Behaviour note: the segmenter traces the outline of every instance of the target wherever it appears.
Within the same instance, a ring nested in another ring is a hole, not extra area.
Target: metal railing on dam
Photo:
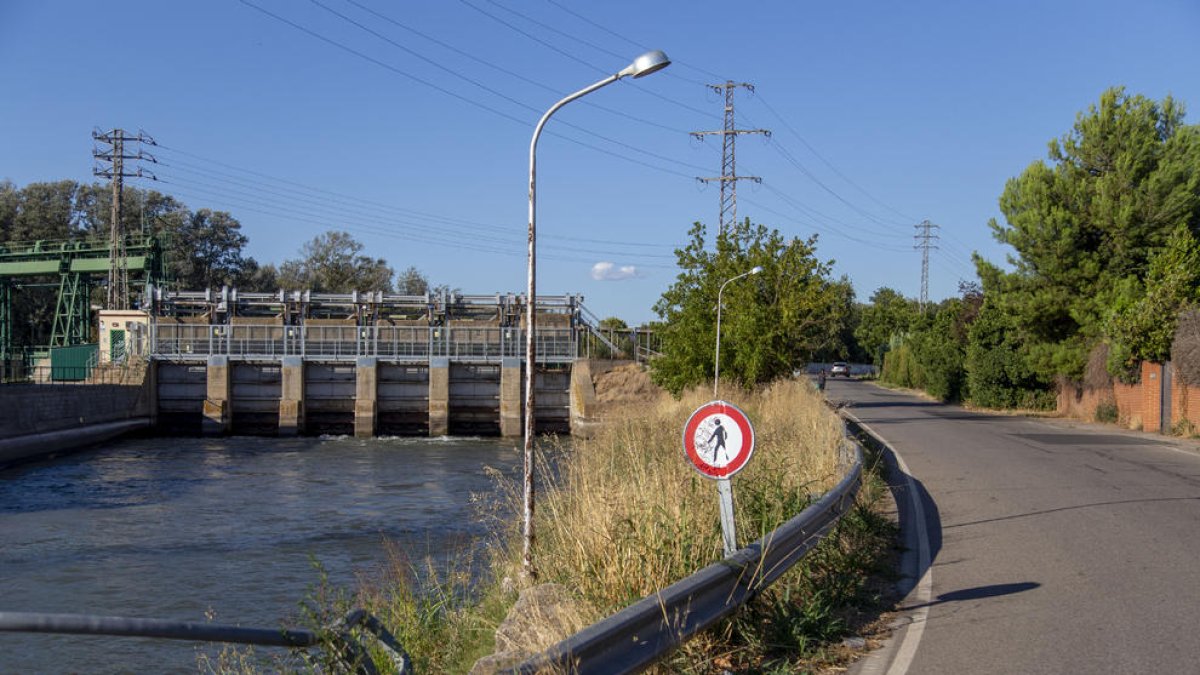
[[[352,326],[307,325],[291,326],[251,324],[188,324],[168,325],[152,323],[149,330],[150,352],[153,358],[178,361],[203,360],[210,356],[226,356],[243,360],[274,359],[290,356],[326,361],[353,361],[360,357],[374,357],[395,362],[422,363],[432,358],[444,357],[456,362],[495,362],[507,358],[525,358],[525,331],[521,328],[490,326]],[[536,335],[536,352],[538,360],[545,363],[568,363],[576,359],[579,351],[578,328],[538,328]]]

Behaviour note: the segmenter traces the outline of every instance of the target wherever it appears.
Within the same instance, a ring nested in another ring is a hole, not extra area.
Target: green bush
[[[1096,408],[1094,413],[1096,422],[1109,423],[1116,423],[1119,418],[1119,410],[1115,401],[1110,400],[1106,400],[1099,403]]]
[[[971,402],[982,407],[1048,409],[1054,406],[1055,396],[1048,382],[1043,382],[1026,361],[1020,331],[1012,317],[985,300],[978,317],[971,327],[966,352],[967,386]]]

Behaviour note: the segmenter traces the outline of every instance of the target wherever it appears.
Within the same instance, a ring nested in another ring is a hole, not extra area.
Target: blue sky
[[[1194,0],[943,2],[580,2],[569,0],[445,0],[423,3],[374,0],[219,0],[186,3],[0,0],[0,176],[19,184],[67,178],[91,181],[92,127],[143,129],[157,140],[159,184],[137,183],[175,195],[191,207],[229,210],[240,220],[257,260],[278,263],[325,229],[345,229],[399,270],[414,264],[435,282],[482,294],[523,290],[529,139],[538,116],[561,97],[621,68],[646,47],[666,50],[673,66],[634,83],[620,82],[565,107],[552,120],[539,144],[539,294],[582,293],[593,313],[638,323],[653,318],[652,305],[675,277],[673,252],[695,220],[717,226],[719,190],[694,178],[720,175],[720,142],[696,142],[687,132],[721,128],[722,101],[704,85],[728,80],[753,83],[756,90],[735,95],[738,127],[771,129],[771,139],[745,135],[738,140],[737,174],[760,176],[763,184],[739,183],[738,214],[798,237],[819,234],[818,255],[852,280],[860,300],[886,285],[915,298],[920,288],[920,254],[913,249],[913,225],[926,218],[941,226],[939,248],[931,254],[930,297],[955,295],[959,280],[972,278],[971,251],[1000,262],[1007,254],[986,228],[1006,180],[1022,172],[1108,85],[1200,107],[1200,4]]]

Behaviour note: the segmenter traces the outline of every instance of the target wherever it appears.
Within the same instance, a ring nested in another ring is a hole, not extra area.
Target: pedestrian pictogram
[[[748,418],[739,408],[725,401],[718,400],[707,403],[696,410],[686,422],[683,432],[683,442],[685,454],[694,467],[703,475],[717,479],[728,478],[743,468],[749,460],[754,448],[754,433]]]

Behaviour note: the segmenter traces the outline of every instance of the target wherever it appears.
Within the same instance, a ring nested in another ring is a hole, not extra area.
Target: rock
[[[859,651],[866,648],[866,639],[862,637],[847,637],[842,642],[843,646],[854,651]]]
[[[471,675],[487,675],[517,665],[534,654],[544,650],[587,626],[586,609],[564,586],[557,584],[542,584],[523,590],[518,599],[496,631],[495,640],[495,653],[478,660],[471,669]]]
[[[513,669],[526,659],[522,654],[515,652],[502,652],[483,657],[476,661],[467,675],[494,675],[502,671]]]

